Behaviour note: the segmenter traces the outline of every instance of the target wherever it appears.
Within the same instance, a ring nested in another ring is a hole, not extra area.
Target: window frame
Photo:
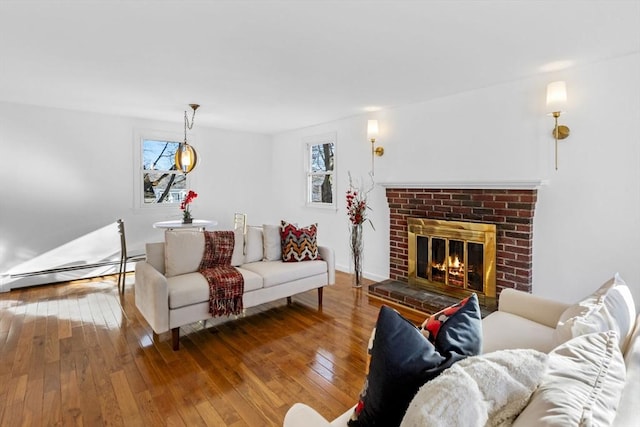
[[[144,171],[144,141],[148,140],[153,141],[164,141],[181,143],[184,139],[184,135],[178,132],[144,129],[134,131],[133,156],[133,176],[134,180],[133,203],[134,211],[140,212],[159,211],[175,211],[176,215],[180,212],[176,209],[180,206],[180,201],[157,203],[144,203],[143,181]],[[192,187],[193,182],[191,173],[186,175],[185,180],[185,187],[187,190]],[[175,174],[182,174],[182,172],[176,169]],[[190,143],[194,140],[193,135],[190,139]]]
[[[304,165],[305,169],[304,180],[304,197],[306,207],[337,210],[337,179],[336,175],[337,167],[337,134],[333,132],[303,138],[304,153],[305,159]],[[327,144],[328,143],[333,144],[333,167],[332,171],[312,172],[312,146]],[[316,202],[312,201],[312,182],[314,176],[324,176],[328,175],[331,176],[332,203],[320,202]]]

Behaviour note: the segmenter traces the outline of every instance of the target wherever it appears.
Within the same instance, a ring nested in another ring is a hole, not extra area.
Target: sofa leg
[[[290,305],[292,304],[292,298],[293,297],[289,296],[287,298],[287,304]]]
[[[323,287],[319,287],[317,290],[318,294],[318,303],[319,307],[322,307],[323,295]]]
[[[171,329],[172,335],[172,347],[174,351],[178,351],[179,349],[179,343],[180,331],[179,327],[178,327]]]

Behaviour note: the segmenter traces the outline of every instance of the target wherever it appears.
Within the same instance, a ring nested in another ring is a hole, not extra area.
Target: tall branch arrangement
[[[367,211],[371,209],[367,202],[368,194],[373,190],[374,182],[371,176],[371,187],[365,190],[355,186],[351,175],[349,172],[349,188],[346,193],[347,214],[351,223],[350,236],[350,242],[351,256],[354,270],[353,279],[353,287],[362,287],[362,277],[363,263],[362,259],[363,245],[363,234],[362,225],[368,221],[372,228],[375,229],[372,222],[367,216]]]

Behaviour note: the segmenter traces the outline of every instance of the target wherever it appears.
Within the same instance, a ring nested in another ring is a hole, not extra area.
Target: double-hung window
[[[334,133],[305,138],[306,146],[305,154],[306,156],[306,177],[307,181],[306,190],[306,204],[309,206],[315,206],[335,208],[336,204],[335,189],[335,165],[336,135]]]
[[[179,139],[170,135],[146,135],[142,132],[136,139],[137,150],[135,183],[136,187],[135,195],[137,208],[146,208],[168,206],[173,208],[183,200],[189,188],[189,182],[188,175],[183,174],[176,166],[175,157],[180,145]]]

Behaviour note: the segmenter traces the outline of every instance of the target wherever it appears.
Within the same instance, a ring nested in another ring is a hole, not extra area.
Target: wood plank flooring
[[[367,343],[382,301],[367,295],[366,290],[351,288],[348,274],[337,272],[337,285],[325,287],[322,310],[317,308],[317,292],[311,291],[294,297],[290,306],[285,299],[248,310],[246,317],[213,327],[198,323],[181,328],[181,350],[172,352],[168,333],[154,339],[152,331],[134,305],[133,275],[128,275],[125,296],[119,295],[114,277],[27,288],[0,294],[0,426],[82,425],[89,426],[281,426],[286,411],[297,401],[309,404],[331,421],[355,403],[363,382]],[[426,315],[399,307],[400,312],[414,322],[421,322]]]

